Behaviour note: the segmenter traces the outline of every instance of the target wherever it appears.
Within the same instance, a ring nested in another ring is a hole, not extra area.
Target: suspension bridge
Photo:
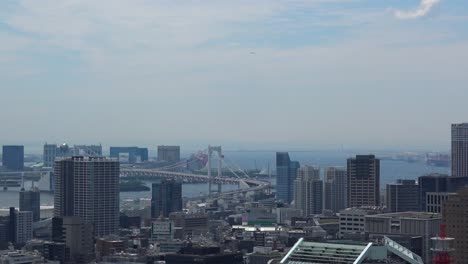
[[[208,182],[208,193],[207,197],[224,197],[242,193],[262,191],[270,189],[272,187],[270,182],[253,179],[238,166],[228,164],[222,152],[221,146],[208,146],[208,148],[200,153],[207,153],[207,159],[206,163],[207,175],[200,174],[196,174],[189,172],[180,172],[191,162],[195,162],[196,160],[189,161],[185,160],[163,167],[153,169],[131,168],[122,168],[120,173],[122,178],[141,177],[149,177],[169,179],[174,179],[182,181]],[[236,184],[239,186],[238,190],[234,190],[226,192],[222,191],[222,184]],[[212,173],[212,163],[217,161],[217,175]],[[233,176],[222,175],[223,171],[223,167],[229,170]],[[215,160],[212,159],[214,155]]]

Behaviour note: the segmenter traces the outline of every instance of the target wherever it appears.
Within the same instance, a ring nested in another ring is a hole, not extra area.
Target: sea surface
[[[429,166],[422,162],[418,162],[410,163],[405,161],[387,160],[381,160],[381,187],[384,188],[386,184],[396,181],[398,179],[416,179],[420,176],[434,172],[439,173],[449,173],[449,168]],[[275,153],[266,151],[264,152],[243,152],[238,151],[234,152],[225,152],[225,160],[233,170],[239,167],[245,170],[257,169],[260,170],[265,170],[269,167],[273,173],[275,169]],[[289,152],[291,160],[299,161],[303,165],[315,165],[323,168],[329,166],[346,166],[346,159],[356,154],[368,154],[366,153],[352,153],[325,151],[322,152],[317,151],[313,152]],[[19,188],[9,188],[6,191],[0,190],[0,208],[6,208],[12,206],[18,207],[19,199]],[[199,195],[208,193],[208,184],[183,184],[183,197],[194,197]],[[122,192],[120,195],[121,200],[144,198],[151,198],[151,191],[144,192]],[[53,194],[49,193],[41,193],[41,205],[53,205]],[[223,190],[232,190],[237,188],[237,185],[223,185]],[[31,186],[31,182],[25,182],[26,189]],[[148,181],[144,183],[151,188],[151,182]],[[275,181],[274,176],[271,180],[274,185]]]

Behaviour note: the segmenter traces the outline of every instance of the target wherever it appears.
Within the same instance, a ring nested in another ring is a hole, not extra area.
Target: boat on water
[[[448,154],[434,153],[428,153],[426,156],[426,164],[430,166],[439,167],[449,167],[450,165],[450,157]]]

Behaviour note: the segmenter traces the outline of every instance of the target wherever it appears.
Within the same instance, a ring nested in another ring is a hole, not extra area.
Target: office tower
[[[173,222],[166,218],[159,218],[157,219],[152,221],[151,232],[151,240],[156,241],[163,241],[172,240],[174,239],[175,227]]]
[[[297,177],[294,181],[294,205],[296,209],[302,210],[304,216],[308,216],[317,214],[321,214],[323,210],[323,181],[320,180],[320,169],[316,167],[306,166],[299,168],[297,172]]]
[[[358,155],[354,158],[347,159],[347,174],[348,190],[347,194],[348,198],[348,207],[373,206],[380,206],[380,160],[376,159],[374,155]]]
[[[3,147],[2,158],[2,166],[9,170],[19,171],[24,169],[24,146],[16,145],[4,145]]]
[[[133,164],[139,162],[143,162],[148,161],[148,149],[146,148],[130,147],[110,147],[110,157],[114,158],[118,158],[121,163],[125,162],[128,163]],[[121,155],[124,154],[129,155],[126,157]]]
[[[33,189],[26,191],[23,187],[20,191],[19,208],[20,211],[31,211],[33,214],[33,221],[36,222],[40,220],[40,191],[36,188],[31,188]]]
[[[151,214],[152,218],[157,218],[161,216],[168,217],[170,213],[182,211],[182,183],[178,182],[174,180],[167,180],[165,179],[160,182],[152,184]]]
[[[86,223],[94,223],[95,235],[100,236],[116,233],[119,223],[119,180],[120,166],[118,160],[101,157],[89,157],[75,156],[56,161],[54,168],[54,214],[56,217],[71,216],[78,216],[83,218]]]
[[[293,188],[295,177],[296,179],[297,171],[300,166],[299,162],[295,161],[291,161],[288,152],[277,152],[276,155],[277,179],[276,191],[277,199],[286,203],[291,203],[293,199]]]
[[[175,162],[181,161],[180,160],[180,146],[169,146],[161,145],[157,147],[158,157],[158,161]]]
[[[468,193],[468,187],[464,187],[455,195],[450,196],[442,205],[442,215],[443,221],[446,225],[447,236],[455,238],[453,246],[455,250],[451,255],[458,261],[455,263],[468,263]]]
[[[341,167],[329,167],[325,168],[324,175],[324,187],[325,185],[324,194],[324,199],[325,209],[329,210],[337,214],[341,210],[347,208],[347,175],[345,169]]]
[[[459,124],[452,124],[451,131],[451,150],[452,154],[451,156],[452,164],[451,168],[452,172],[452,176],[468,177],[468,123],[463,123]]]
[[[94,259],[94,228],[92,223],[86,223],[82,217],[72,216],[66,216],[64,217],[54,217],[52,220],[52,239],[54,242],[65,243],[67,250],[69,250],[69,258],[75,263],[88,263]]]
[[[426,195],[426,207],[425,211],[427,212],[434,213],[442,213],[442,206],[443,204],[450,196],[457,195],[457,193],[451,192],[427,192]]]
[[[386,200],[387,210],[390,212],[420,211],[419,190],[419,186],[415,180],[403,180],[399,179],[396,183],[387,184],[386,191]]]
[[[425,211],[427,207],[427,193],[444,193],[457,192],[461,188],[468,185],[468,177],[458,177],[450,176],[442,174],[431,174],[422,176],[418,177],[419,193],[420,197],[419,199],[421,207],[420,208],[421,211]]]

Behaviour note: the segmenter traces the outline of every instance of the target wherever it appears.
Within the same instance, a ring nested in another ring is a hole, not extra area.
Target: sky
[[[101,143],[119,145],[148,145],[169,144],[192,145],[220,144],[238,148],[271,148],[276,147],[337,149],[343,146],[353,148],[448,149],[450,137],[450,124],[468,121],[468,2],[464,0],[274,0],[198,1],[160,0],[1,0],[0,8],[0,144],[41,144],[45,142]]]

